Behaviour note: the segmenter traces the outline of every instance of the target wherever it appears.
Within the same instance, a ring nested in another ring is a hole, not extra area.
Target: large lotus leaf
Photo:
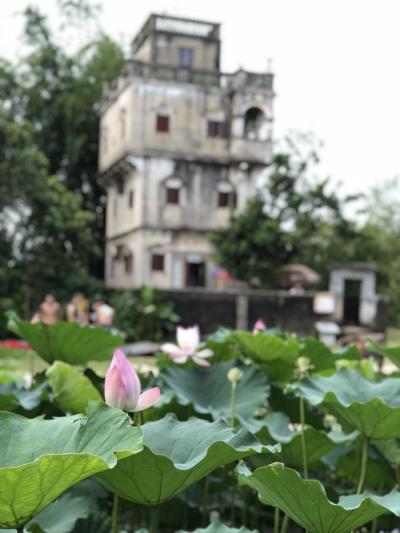
[[[193,533],[256,533],[256,530],[250,530],[244,527],[238,528],[232,528],[222,523],[222,522],[217,521],[212,523],[206,528],[199,528],[193,531]],[[177,533],[190,533],[182,530]]]
[[[129,417],[119,410],[111,408],[100,402],[91,402],[88,408],[87,417],[78,415],[48,420],[38,419],[28,419],[12,413],[0,413],[0,485],[1,489],[0,508],[0,528],[10,528],[24,525],[68,488],[81,480],[98,472],[114,467],[118,458],[124,458],[143,449],[141,429],[129,426]]]
[[[0,385],[0,411],[16,411],[20,410],[25,411],[31,411],[38,407],[43,399],[47,398],[47,384],[44,382],[26,389],[22,384],[16,384]]]
[[[90,495],[84,496],[73,496],[70,494],[65,494],[59,499],[40,512],[28,525],[26,529],[32,533],[69,533],[73,530],[76,523],[79,519],[84,519],[88,517],[93,506],[93,501]]]
[[[387,378],[378,383],[372,383],[364,379],[357,371],[349,369],[342,369],[335,374],[329,377],[306,378],[298,384],[299,393],[312,405],[324,405],[341,421],[342,425],[358,430],[369,439],[384,439],[400,437],[400,378]]]
[[[240,465],[238,469],[240,484],[249,486],[258,491],[261,501],[265,504],[277,507],[286,513],[292,519],[311,533],[348,533],[364,524],[389,511],[400,517],[400,492],[393,491],[385,496],[378,496],[367,493],[357,496],[351,496],[341,497],[338,504],[331,502],[327,497],[323,486],[318,480],[303,480],[296,471],[286,467],[280,463],[275,463],[264,467],[258,468],[252,472],[244,465]]]
[[[192,404],[197,412],[202,414],[209,413],[216,419],[221,417],[227,419],[231,417],[231,383],[227,377],[228,371],[235,366],[235,362],[230,362],[217,363],[208,368],[198,368],[186,369],[175,367],[165,368],[162,373],[165,383],[175,394],[180,404],[185,405]],[[237,385],[236,394],[236,416],[243,426],[251,430],[258,426],[254,417],[258,408],[265,405],[270,391],[269,385],[265,377],[252,366],[241,366],[244,375]]]
[[[124,344],[121,336],[113,334],[107,330],[92,326],[86,326],[82,327],[76,323],[62,322],[52,325],[48,325],[41,323],[32,324],[21,320],[12,315],[8,323],[8,328],[16,334],[27,341],[39,356],[50,364],[57,360],[73,364],[81,365],[94,360],[101,361],[110,359],[115,348]]]
[[[241,331],[233,334],[234,338],[245,355],[257,361],[261,364],[263,369],[270,378],[280,381],[288,381],[293,377],[294,364],[299,354],[300,345],[296,338],[292,338],[284,339],[277,335],[272,335],[261,333],[254,335],[250,332]]]
[[[56,361],[52,366],[47,369],[46,374],[51,388],[54,394],[54,400],[56,404],[62,411],[75,414],[81,412],[85,412],[89,401],[102,401],[101,395],[88,378],[81,373],[77,368],[60,361]]]
[[[303,468],[302,455],[302,436],[300,431],[295,430],[290,427],[290,419],[285,413],[275,412],[269,414],[264,421],[264,427],[258,434],[260,440],[269,444],[276,443],[281,443],[281,452],[277,455],[286,465],[298,468]],[[310,466],[316,465],[320,461],[321,457],[335,449],[338,444],[344,444],[348,442],[352,442],[358,436],[358,432],[356,431],[349,435],[338,433],[329,433],[310,427],[306,427],[305,432],[306,447],[308,464]]]
[[[112,470],[100,474],[96,477],[105,487],[132,502],[150,505],[156,505],[171,498],[222,465],[232,462],[267,449],[271,450],[280,448],[263,446],[250,433],[243,429],[236,433],[222,420],[211,422],[191,417],[187,422],[179,422],[174,415],[169,415],[160,420],[142,425],[144,444],[143,452],[118,462],[117,466]]]

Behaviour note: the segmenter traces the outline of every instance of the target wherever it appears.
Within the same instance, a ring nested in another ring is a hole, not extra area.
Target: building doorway
[[[360,307],[361,280],[347,279],[346,278],[344,286],[344,305],[343,320],[344,324],[351,325],[359,325]]]
[[[205,287],[205,263],[202,261],[197,262],[193,262],[187,261],[186,264],[186,287]]]

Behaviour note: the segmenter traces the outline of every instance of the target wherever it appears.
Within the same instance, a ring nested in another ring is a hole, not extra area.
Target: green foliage
[[[181,406],[192,404],[197,412],[203,414],[211,414],[214,419],[221,417],[229,420],[231,416],[231,393],[232,385],[227,376],[230,369],[236,366],[235,362],[216,363],[210,368],[179,368],[167,367],[162,372],[162,378],[166,388],[172,390]],[[244,427],[251,429],[258,427],[258,422],[255,418],[257,410],[266,406],[270,388],[266,378],[254,368],[250,366],[240,366],[243,373],[242,379],[238,382],[236,390],[236,417]]]
[[[128,417],[120,411],[108,407],[101,403],[94,403],[89,406],[87,418],[82,416],[66,417],[50,420],[34,419],[30,420],[10,413],[0,413],[1,426],[0,439],[1,456],[0,461],[0,485],[2,489],[2,496],[0,500],[0,528],[20,527],[24,525],[69,487],[81,480],[103,470],[113,468],[119,459],[138,452],[142,449],[141,430],[128,426]],[[102,439],[97,438],[101,430]]]
[[[91,496],[73,496],[69,494],[65,494],[59,499],[40,512],[27,526],[27,531],[34,533],[69,533],[73,530],[77,520],[84,519],[88,517],[93,507],[93,502]]]
[[[52,366],[47,369],[46,374],[50,386],[54,395],[54,402],[60,409],[66,413],[82,413],[86,412],[87,406],[89,401],[102,401],[101,395],[88,378],[81,373],[78,369],[66,363],[57,360]]]
[[[299,394],[305,398],[312,405],[323,405],[344,424],[353,429],[357,429],[366,437],[370,439],[381,439],[400,438],[400,378],[387,378],[381,382],[373,383],[364,379],[357,371],[349,369],[342,369],[330,377],[307,378],[298,383]]]
[[[111,297],[111,303],[116,311],[116,319],[115,324],[118,329],[125,332],[129,341],[151,340],[156,342],[160,342],[175,332],[176,325],[179,321],[179,316],[174,312],[173,304],[167,301],[164,294],[160,291],[149,287],[144,287],[138,290],[115,292]]]
[[[310,140],[304,137],[286,140],[286,144],[282,152],[274,154],[268,179],[255,198],[250,200],[245,210],[232,216],[229,228],[211,233],[211,240],[216,245],[218,262],[223,265],[237,278],[247,282],[254,286],[276,287],[276,273],[282,265],[292,262],[300,263],[304,262],[324,274],[328,263],[344,255],[332,255],[338,251],[326,237],[326,227],[332,233],[333,238],[349,236],[354,232],[353,224],[347,221],[343,214],[343,206],[354,198],[349,197],[342,199],[331,190],[328,179],[317,181],[313,178],[312,169],[318,158],[315,148],[310,144]],[[308,152],[304,154],[300,151],[305,145]]]
[[[222,465],[235,461],[255,453],[261,453],[264,447],[249,433],[243,429],[236,433],[224,422],[220,420],[211,423],[203,420],[192,418],[185,422],[180,422],[173,416],[167,416],[160,420],[143,425],[144,449],[136,458],[132,456],[120,461],[114,469],[96,476],[104,486],[127,500],[148,505],[156,505],[171,498]],[[272,451],[273,447],[266,448]]]
[[[200,528],[196,529],[193,533],[256,533],[256,530],[251,531],[245,527],[237,528],[233,528],[229,527],[222,523],[218,521],[211,524],[205,528]],[[189,533],[184,531],[180,531],[177,533]]]
[[[28,342],[39,356],[51,365],[56,360],[75,365],[84,365],[91,361],[102,361],[111,359],[114,349],[124,343],[122,337],[107,330],[94,326],[86,326],[82,327],[76,323],[60,322],[53,325],[47,325],[41,322],[34,324],[20,319],[11,314],[8,326],[10,330]]]
[[[303,480],[295,470],[287,468],[282,463],[275,463],[271,465],[259,468],[252,472],[243,466],[238,470],[240,483],[251,487],[257,490],[263,503],[279,507],[299,524],[311,533],[346,533],[357,528],[379,516],[389,510],[400,517],[399,492],[393,492],[385,496],[381,497],[366,493],[358,496],[341,497],[338,504],[329,501],[323,486],[318,480]]]
[[[66,35],[84,13],[88,23],[96,21],[96,11],[86,2],[67,1],[60,2],[62,30],[54,32],[50,30],[47,18],[35,8],[28,7],[23,14],[25,25],[24,35],[28,53],[17,65],[0,58],[0,306],[12,307],[28,317],[35,309],[44,294],[56,290],[58,298],[66,300],[77,289],[97,290],[103,273],[103,258],[105,195],[97,180],[99,105],[103,84],[115,78],[123,64],[123,56],[120,46],[98,30],[92,38],[89,33],[71,40],[78,44],[73,52],[67,53],[57,41],[58,34]],[[0,321],[0,335],[4,336],[4,322]]]

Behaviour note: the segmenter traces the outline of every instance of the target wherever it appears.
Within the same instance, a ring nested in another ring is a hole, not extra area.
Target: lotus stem
[[[111,533],[118,533],[118,523],[119,503],[119,498],[117,494],[114,494],[113,504],[112,517],[112,522]]]
[[[150,512],[151,514],[150,519],[151,517],[150,524],[149,533],[158,533],[159,519],[159,508],[160,507],[156,506],[155,507],[151,507],[151,511]]]
[[[371,532],[372,533],[377,533],[378,519],[376,518],[372,521]]]
[[[203,490],[202,501],[202,511],[203,525],[206,526],[208,525],[207,516],[208,503],[209,489],[209,479],[208,475],[205,479]]]
[[[142,414],[141,412],[137,412],[135,415],[135,423],[137,427],[141,426],[143,422]]]
[[[280,511],[278,507],[275,507],[274,514],[274,533],[279,533],[280,517]]]
[[[364,484],[366,475],[368,458],[368,441],[365,437],[363,444],[361,455],[361,461],[360,476],[356,494],[361,494]]]
[[[281,528],[280,533],[286,533],[290,518],[289,517],[287,514],[285,514],[283,519]]]
[[[232,382],[231,391],[231,425],[233,429],[235,428],[236,408],[236,387],[237,383],[236,382]]]
[[[301,433],[302,451],[303,461],[304,479],[308,479],[308,474],[307,451],[306,447],[305,424],[305,411],[304,398],[300,396],[300,413]]]

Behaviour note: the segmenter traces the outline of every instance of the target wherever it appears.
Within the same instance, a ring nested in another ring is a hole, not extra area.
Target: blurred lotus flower
[[[253,332],[252,330],[253,335],[255,335],[259,333],[260,331],[264,331],[266,330],[266,326],[265,322],[261,319],[258,319],[255,323],[253,327]]]
[[[203,349],[199,350],[200,344],[200,334],[198,326],[194,326],[189,328],[178,327],[176,336],[177,340],[177,345],[170,343],[163,344],[160,349],[169,356],[171,360],[178,364],[184,364],[190,359],[202,366],[210,366],[210,363],[206,359],[213,356],[213,351],[209,349]]]
[[[136,372],[124,354],[121,349],[116,349],[109,369],[106,375],[105,382],[105,400],[108,405],[122,409],[128,412],[136,412],[143,411],[157,402],[160,397],[160,390],[158,387],[152,388],[142,393],[140,381]]]

